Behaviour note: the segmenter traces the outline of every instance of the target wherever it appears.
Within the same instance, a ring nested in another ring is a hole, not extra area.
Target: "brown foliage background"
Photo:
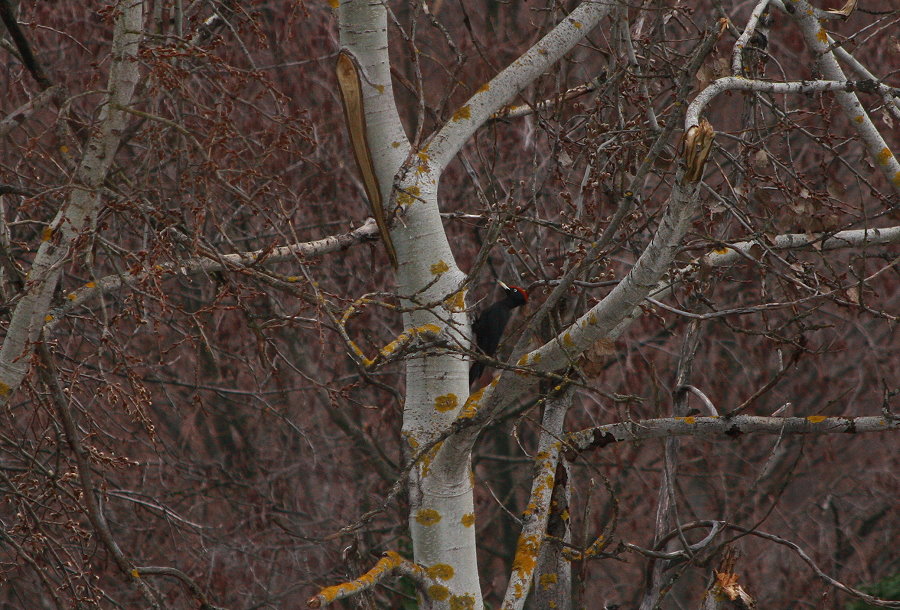
[[[366,306],[348,325],[351,335],[370,355],[401,331],[389,265],[380,245],[367,243],[324,258],[199,275],[166,274],[156,265],[311,240],[359,225],[368,212],[347,142],[332,69],[338,48],[336,19],[326,3],[268,2],[225,6],[229,25],[198,41],[209,8],[191,4],[180,29],[174,2],[151,2],[134,116],[107,183],[102,213],[65,268],[59,305],[70,291],[111,274],[148,269],[146,279],[72,310],[47,336],[93,465],[104,510],[120,546],[136,564],[174,566],[193,578],[215,603],[229,607],[297,607],[321,586],[356,577],[386,548],[409,552],[402,501],[352,537],[328,538],[380,502],[399,465],[398,432],[403,402],[402,361],[361,376],[326,313],[339,313],[365,293],[386,304]],[[719,15],[703,2],[628,10],[630,21],[645,20],[634,42],[641,72],[628,67],[608,21],[515,102],[535,104],[600,76],[595,92],[524,118],[497,121],[483,128],[441,180],[441,204],[461,268],[469,269],[492,221],[504,224],[490,260],[473,284],[475,298],[492,299],[494,277],[527,286],[537,304],[564,264],[601,234],[654,138],[645,110],[651,102],[661,122],[676,121],[672,93],[702,29]],[[876,415],[897,389],[897,270],[864,279],[894,261],[896,250],[784,253],[784,260],[705,271],[669,302],[698,313],[779,301],[790,306],[705,321],[692,381],[722,412],[736,407],[778,375],[780,363],[793,364],[746,412],[768,415],[789,401],[788,414]],[[803,546],[826,572],[850,585],[876,581],[897,571],[896,458],[886,437],[743,438],[725,444],[683,440],[677,490],[681,520],[724,519],[781,535]],[[717,99],[707,116],[719,132],[707,176],[709,203],[684,247],[683,262],[726,242],[785,233],[897,225],[896,203],[832,98],[727,95]],[[50,599],[50,587],[65,606],[131,607],[141,601],[92,534],[74,461],[44,388],[34,374],[0,417],[0,595],[6,608],[30,608]],[[14,269],[26,270],[44,227],[71,187],[70,177],[105,86],[111,26],[107,5],[22,1],[19,17],[41,64],[66,94],[12,131],[0,152],[0,183],[16,188],[0,198],[7,232],[2,321],[16,300]],[[422,121],[428,134],[478,87],[532,44],[564,15],[554,2],[487,3],[436,1],[430,10],[451,35],[462,62],[420,9],[392,2],[395,87],[408,134]],[[620,341],[601,373],[585,378],[567,427],[670,415],[680,345],[689,320],[665,310],[650,310]],[[525,507],[539,417],[534,405],[526,405],[483,436],[475,462],[484,595],[495,604],[505,587],[518,527],[509,516]],[[572,512],[576,546],[588,545],[618,508],[616,539],[650,546],[662,464],[662,443],[606,449],[574,463]],[[642,199],[585,285],[573,292],[554,324],[565,325],[625,273],[649,239],[674,176],[673,147],[655,162]],[[843,607],[844,601],[783,547],[747,539],[738,571],[762,607]],[[884,0],[833,26],[859,60],[896,80],[898,13]],[[647,560],[630,554],[576,565],[578,598],[636,605]],[[794,24],[776,13],[763,74],[773,79],[813,78],[813,63]],[[4,117],[39,90],[16,58],[4,51]],[[710,571],[686,568],[666,603],[695,605]],[[195,607],[181,583],[159,577],[151,581],[170,608]],[[735,37],[726,32],[693,88],[721,74]],[[404,582],[369,595],[375,607],[398,607],[413,589]],[[740,28],[753,7],[733,4],[723,8]],[[415,61],[419,61],[426,114],[418,115]],[[812,285],[832,296],[806,300]],[[553,329],[524,330],[538,342]],[[894,136],[881,110],[875,123]]]

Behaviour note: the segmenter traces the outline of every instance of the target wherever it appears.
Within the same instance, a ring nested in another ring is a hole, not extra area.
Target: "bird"
[[[491,305],[480,313],[473,322],[472,326],[475,342],[480,351],[491,358],[496,353],[505,328],[512,314],[513,310],[527,303],[528,299],[528,294],[526,290],[517,286],[508,286],[501,281],[497,281],[504,292],[504,297]],[[470,386],[474,384],[480,377],[484,370],[484,363],[476,360],[470,368]]]

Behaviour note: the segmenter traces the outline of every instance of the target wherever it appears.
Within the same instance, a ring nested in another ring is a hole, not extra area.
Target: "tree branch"
[[[900,429],[900,417],[892,416],[837,417],[815,416],[783,418],[739,415],[734,417],[686,417],[642,420],[603,425],[569,434],[565,441],[577,453],[603,447],[618,442],[630,442],[677,436],[684,436],[712,440],[724,438],[735,439],[746,434],[770,434],[779,435],[802,434],[850,434],[880,432],[892,432]]]

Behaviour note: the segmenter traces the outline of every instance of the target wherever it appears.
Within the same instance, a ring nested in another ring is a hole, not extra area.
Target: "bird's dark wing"
[[[486,308],[473,324],[473,332],[478,346],[486,355],[493,356],[498,348],[503,332],[511,316],[511,311],[501,301]]]

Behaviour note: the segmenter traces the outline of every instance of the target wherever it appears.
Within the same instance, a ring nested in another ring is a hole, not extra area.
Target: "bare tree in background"
[[[193,3],[127,0],[91,7],[1,0],[5,86],[0,119],[0,289],[3,336],[0,348],[0,595],[5,607],[321,607],[519,608],[846,607],[851,600],[898,608],[897,594],[896,415],[900,163],[896,162],[900,13],[887,0],[840,6],[762,0],[758,3],[474,2]],[[496,279],[529,291],[494,357],[471,346],[470,318],[494,300]],[[481,358],[494,376],[469,388],[469,366]]]

